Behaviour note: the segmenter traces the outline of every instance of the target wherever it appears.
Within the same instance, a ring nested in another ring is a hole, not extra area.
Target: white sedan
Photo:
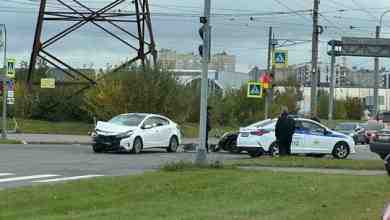
[[[92,138],[94,142],[93,147],[94,152],[99,153],[107,151],[120,151],[131,152],[135,154],[140,153],[143,149],[150,148],[166,148],[168,152],[176,152],[181,140],[181,134],[177,124],[165,117],[160,115],[140,113],[129,113],[119,115],[106,122],[99,121],[96,126],[95,130],[92,134]]]
[[[339,159],[344,159],[351,153],[355,153],[355,145],[352,137],[331,130],[325,126],[312,120],[300,118],[296,118],[295,121],[296,127],[291,146],[291,154],[310,154],[318,156],[322,156],[328,154],[330,154]],[[275,130],[276,120],[272,120],[260,127],[248,127],[240,129],[240,132],[237,139],[237,147],[242,151],[247,151],[253,158],[261,155],[264,153],[269,153],[272,155],[278,154],[278,146],[275,135]]]

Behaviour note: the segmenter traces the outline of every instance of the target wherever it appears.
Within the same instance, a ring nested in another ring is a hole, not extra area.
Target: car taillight
[[[262,129],[258,129],[260,130],[253,131],[252,130],[251,135],[261,136],[265,134],[269,133],[269,131]]]

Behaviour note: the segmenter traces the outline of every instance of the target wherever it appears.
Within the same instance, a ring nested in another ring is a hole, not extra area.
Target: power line
[[[276,2],[280,5],[287,9],[288,10],[292,12],[296,11],[290,8],[290,7],[286,5],[282,2],[279,0],[273,0]],[[311,21],[311,20],[299,13],[293,13],[295,14],[300,17],[301,17],[305,20],[307,20]]]

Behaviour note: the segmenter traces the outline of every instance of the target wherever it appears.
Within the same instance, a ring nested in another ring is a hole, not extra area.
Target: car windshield
[[[354,130],[356,128],[356,124],[350,123],[341,123],[343,124],[339,124],[336,126],[336,130]]]
[[[130,114],[128,115],[120,115],[115,117],[110,120],[109,119],[109,123],[116,124],[116,125],[133,126],[137,126],[143,121],[145,117],[144,115]]]

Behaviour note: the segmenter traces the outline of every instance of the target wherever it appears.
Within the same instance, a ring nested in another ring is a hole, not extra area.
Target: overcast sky
[[[213,0],[212,5],[214,16],[212,20],[213,31],[212,48],[213,52],[220,52],[225,51],[238,57],[238,70],[246,71],[255,65],[264,67],[266,63],[266,52],[268,27],[273,25],[277,38],[297,40],[311,40],[312,27],[310,13],[302,13],[286,15],[261,15],[261,13],[296,10],[312,9],[313,0]],[[331,39],[339,39],[343,36],[359,36],[372,37],[380,16],[383,11],[390,8],[390,0],[343,0],[322,0],[320,7],[321,13],[320,24],[327,28],[321,36],[320,59],[324,62],[329,62],[329,57],[325,54],[328,49],[327,42]],[[199,16],[203,9],[203,0],[150,0],[155,38],[158,48],[167,48],[174,49],[180,52],[196,52],[200,41],[198,34],[199,22]],[[87,25],[64,40],[60,41],[50,49],[52,53],[57,55],[73,65],[81,68],[85,63],[88,67],[93,63],[95,67],[105,66],[106,63],[117,63],[130,56],[131,51],[108,35],[91,25]],[[20,60],[28,60],[31,52],[38,7],[37,1],[29,0],[0,0],[0,23],[5,23],[8,28],[8,35],[9,55]],[[289,47],[289,58],[290,64],[311,61],[311,42],[296,46]],[[51,36],[72,23],[45,22],[44,27],[45,31],[44,38]],[[350,58],[349,63],[361,67],[372,68],[372,59]],[[383,37],[390,37],[390,14],[384,18]],[[80,0],[86,4],[97,8],[111,0]],[[48,0],[49,4],[48,8],[52,11],[59,8],[57,0]],[[129,2],[121,6],[121,9],[133,11]],[[133,30],[135,26],[126,28]],[[250,20],[251,15],[254,19]]]

